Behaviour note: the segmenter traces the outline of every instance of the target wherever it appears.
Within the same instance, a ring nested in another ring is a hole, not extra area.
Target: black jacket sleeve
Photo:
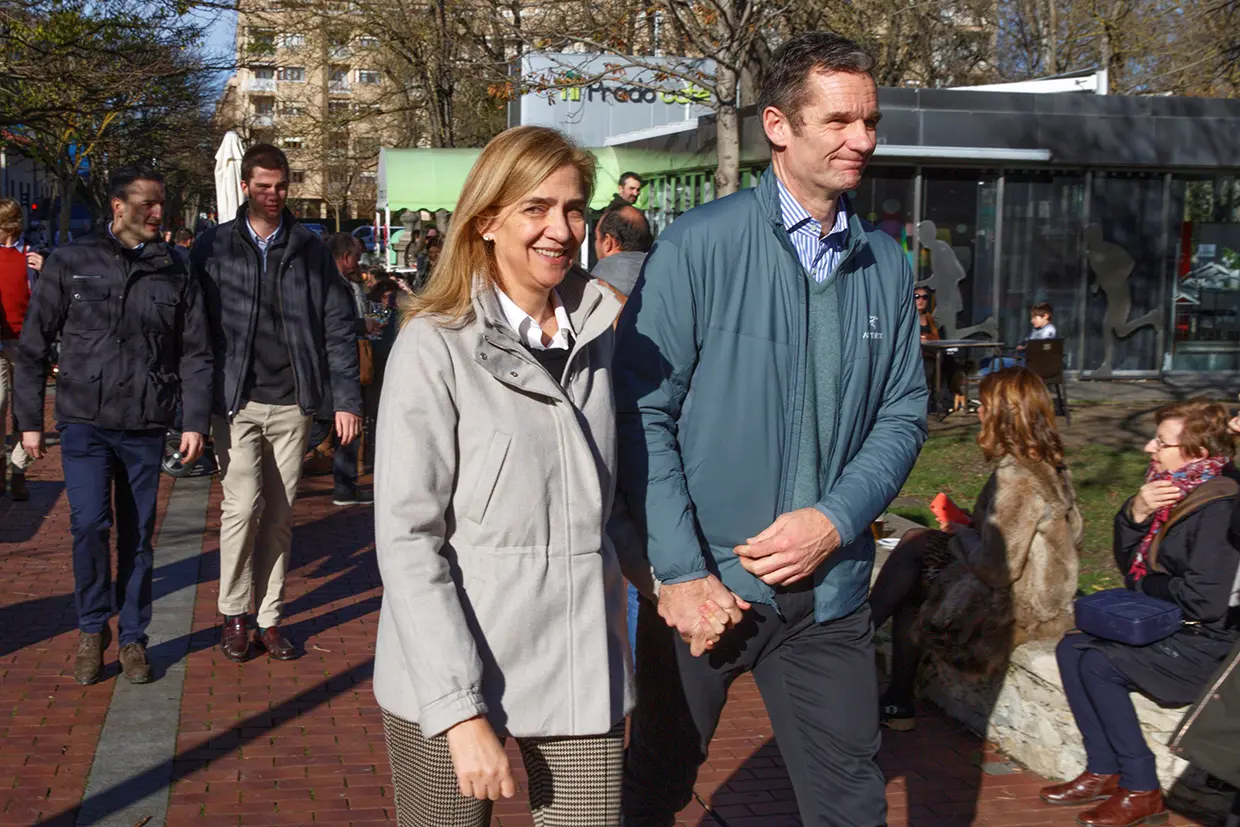
[[[1113,551],[1116,567],[1126,579],[1132,559],[1148,531],[1150,519],[1143,523],[1136,523],[1131,516],[1131,507],[1134,498],[1130,498],[1118,511],[1114,520]]]
[[[184,295],[184,307],[183,326],[180,332],[181,339],[179,373],[182,407],[182,426],[184,431],[208,434],[213,400],[213,349],[202,284],[191,271]]]
[[[326,249],[322,246],[319,269],[325,284],[323,322],[332,399],[335,411],[362,415],[362,401],[356,327],[356,312],[350,291]]]
[[[1166,568],[1169,576],[1166,585],[1171,597],[1182,609],[1186,618],[1211,623],[1223,620],[1228,615],[1230,595],[1240,563],[1240,553],[1228,540],[1233,504],[1225,500],[1205,505],[1183,524],[1172,529],[1164,545],[1174,540],[1177,533],[1186,535],[1174,542],[1176,554],[1172,557],[1169,549],[1160,553],[1160,568]]]
[[[19,431],[42,431],[48,355],[67,318],[68,305],[65,299],[64,281],[67,268],[64,262],[67,254],[58,251],[49,257],[34,287],[17,350],[13,399],[13,410]]]

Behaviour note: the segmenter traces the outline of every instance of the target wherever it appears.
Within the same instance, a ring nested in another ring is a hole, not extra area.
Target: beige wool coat
[[[1005,666],[1012,649],[1028,641],[1056,639],[1073,626],[1072,603],[1077,590],[1084,528],[1071,479],[1066,469],[1057,469],[1046,463],[1004,456],[980,493],[973,512],[972,527],[952,538],[950,546],[957,560],[943,569],[932,585],[921,610],[920,633],[923,641],[942,659],[966,671],[990,676]]]
[[[562,388],[521,344],[505,320],[494,290],[483,286],[474,295],[472,321],[447,326],[425,316],[412,318],[399,333],[388,362],[377,427],[375,502],[377,557],[384,587],[375,658],[374,691],[382,709],[418,724],[428,738],[482,713],[499,733],[518,737],[595,735],[608,732],[633,706],[632,666],[625,621],[626,592],[619,558],[605,530],[615,490],[616,440],[611,367],[618,299],[574,269],[557,290],[576,335]],[[644,565],[636,549],[635,571]]]

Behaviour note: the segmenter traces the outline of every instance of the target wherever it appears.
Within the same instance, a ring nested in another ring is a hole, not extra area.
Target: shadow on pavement
[[[308,709],[318,707],[347,692],[370,678],[373,670],[373,658],[325,680],[267,710],[237,722],[235,726],[195,747],[177,754],[170,760],[86,799],[78,806],[55,814],[44,820],[43,824],[71,824],[75,813],[85,808],[99,816],[76,824],[95,824],[132,803],[165,789],[194,772],[211,765],[216,759],[254,742],[265,739],[267,732],[299,717]]]
[[[15,502],[6,494],[0,501],[0,551],[7,544],[25,543],[36,537],[64,489],[64,483],[60,480],[32,480],[28,482],[31,498],[25,502]]]

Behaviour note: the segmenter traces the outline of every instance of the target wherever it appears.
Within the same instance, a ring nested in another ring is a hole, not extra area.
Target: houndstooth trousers
[[[620,827],[624,722],[620,722],[603,736],[552,738],[517,738],[528,779],[530,805],[535,827]],[[399,827],[489,827],[493,803],[461,796],[446,737],[424,738],[418,725],[383,711],[383,719],[392,772]]]

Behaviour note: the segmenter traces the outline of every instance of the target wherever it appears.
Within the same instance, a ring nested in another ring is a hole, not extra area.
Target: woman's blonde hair
[[[593,192],[596,161],[594,156],[554,129],[536,126],[520,126],[502,132],[488,143],[467,175],[438,260],[424,289],[414,296],[406,297],[402,309],[402,322],[422,313],[444,316],[447,321],[461,321],[471,315],[474,279],[479,277],[493,285],[497,278],[493,248],[481,238],[482,226],[562,167],[573,166],[578,170],[587,200]]]
[[[1056,429],[1054,405],[1046,385],[1038,375],[1023,367],[1014,367],[990,373],[982,380],[979,390],[980,404],[986,410],[977,442],[989,460],[1007,455],[1061,466],[1064,456],[1062,441]]]

